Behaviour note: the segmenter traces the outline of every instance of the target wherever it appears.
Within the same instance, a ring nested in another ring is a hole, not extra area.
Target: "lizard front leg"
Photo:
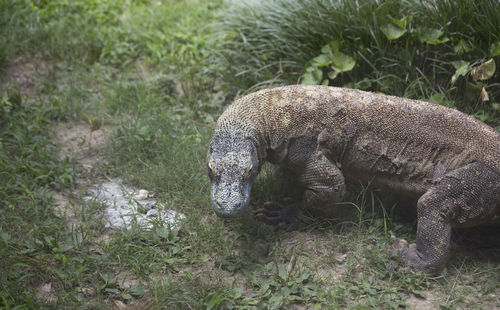
[[[343,175],[337,166],[328,160],[321,152],[317,152],[315,155],[311,156],[299,172],[300,180],[305,189],[301,203],[296,203],[285,206],[270,202],[264,204],[264,207],[256,211],[256,217],[271,225],[278,229],[285,226],[296,228],[302,223],[308,223],[308,214],[331,214],[334,208],[336,202],[340,201],[345,194],[346,188]]]
[[[331,213],[332,209],[334,209],[335,203],[341,201],[346,191],[346,187],[344,177],[339,168],[325,157],[321,151],[308,162],[300,178],[301,183],[305,186],[305,190],[302,203],[300,209],[306,212],[314,213],[318,212],[326,214]]]

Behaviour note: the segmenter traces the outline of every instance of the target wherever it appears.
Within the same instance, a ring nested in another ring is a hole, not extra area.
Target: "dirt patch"
[[[55,214],[60,217],[66,219],[68,227],[71,230],[79,225],[79,221],[78,217],[75,214],[70,201],[66,196],[61,193],[57,192],[53,195],[55,202]]]
[[[44,283],[39,287],[38,288],[35,297],[38,301],[52,303],[58,302],[58,298],[54,295],[54,291],[52,287],[52,283],[48,282],[49,283]]]
[[[96,166],[96,164],[102,161],[102,157],[98,152],[104,144],[110,131],[110,127],[102,127],[93,131],[87,123],[81,121],[72,123],[67,122],[55,124],[56,128],[55,142],[61,149],[58,155],[59,159],[63,160],[67,157],[74,158],[77,162],[85,171],[81,173],[77,173],[75,180],[76,185],[83,188],[90,184],[87,177]],[[79,224],[79,220],[74,211],[76,207],[71,199],[72,193],[54,193],[56,214],[65,218],[68,220],[68,225],[73,227]]]
[[[0,89],[5,90],[9,84],[14,83],[19,90],[22,96],[31,95],[36,94],[38,86],[42,85],[43,77],[47,75],[50,70],[51,65],[47,62],[39,60],[36,63],[23,57],[18,57],[15,61],[5,68],[1,77],[0,78]]]
[[[320,233],[296,231],[293,231],[287,234],[281,245],[281,247],[285,252],[296,251],[298,255],[297,258],[297,263],[303,260],[315,266],[314,270],[315,272],[314,277],[322,281],[335,281],[344,275],[347,270],[345,266],[348,254],[339,252],[328,236]]]
[[[434,295],[430,292],[428,291],[423,294],[423,296],[416,296],[412,294],[405,302],[406,302],[408,309],[429,310],[439,309],[439,303],[442,299],[437,296]]]
[[[64,159],[66,156],[70,157],[74,156],[77,162],[81,164],[86,170],[90,171],[96,164],[102,160],[102,156],[99,155],[100,148],[104,145],[111,130],[111,126],[103,126],[100,128],[92,131],[91,128],[87,123],[80,121],[81,122],[69,123],[70,122],[57,124],[55,142],[62,148],[58,155],[60,159]]]

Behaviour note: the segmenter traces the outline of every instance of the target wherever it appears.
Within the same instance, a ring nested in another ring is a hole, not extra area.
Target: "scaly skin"
[[[305,189],[303,200],[298,207],[301,212],[315,211],[332,212],[336,203],[341,200],[345,192],[345,179],[367,182],[386,190],[418,198],[417,208],[418,220],[416,245],[399,242],[398,250],[408,264],[418,270],[433,272],[440,270],[448,259],[451,228],[477,225],[500,212],[500,134],[485,124],[459,111],[429,103],[349,89],[320,86],[286,86],[252,93],[235,101],[218,119],[208,155],[209,174],[212,184],[211,199],[215,212],[221,217],[235,217],[248,206],[251,185],[264,161],[283,165],[297,172]],[[276,211],[263,212],[262,216],[276,220]]]

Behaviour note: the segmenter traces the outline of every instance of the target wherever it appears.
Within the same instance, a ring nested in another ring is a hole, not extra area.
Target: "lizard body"
[[[264,161],[284,165],[297,173],[305,189],[304,196],[299,208],[305,211],[334,210],[334,202],[340,201],[345,193],[345,180],[370,182],[377,187],[400,194],[419,198],[417,206],[418,221],[416,246],[400,245],[400,254],[415,268],[430,271],[440,270],[449,255],[449,242],[451,227],[471,226],[484,221],[500,211],[500,134],[485,124],[459,111],[430,103],[350,89],[321,86],[303,86],[295,85],[263,90],[242,97],[229,106],[218,120],[210,146],[208,164],[212,185],[211,200],[217,214],[224,217],[236,216],[248,205],[251,185]]]

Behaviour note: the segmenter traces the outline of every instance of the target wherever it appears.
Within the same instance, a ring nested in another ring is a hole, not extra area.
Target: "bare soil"
[[[43,82],[43,77],[48,74],[52,65],[45,61],[40,61],[34,62],[24,57],[19,57],[13,61],[10,65],[5,68],[3,73],[0,77],[0,90],[5,90],[9,84],[14,85],[19,91],[22,96],[27,96],[35,94],[38,88]]]

